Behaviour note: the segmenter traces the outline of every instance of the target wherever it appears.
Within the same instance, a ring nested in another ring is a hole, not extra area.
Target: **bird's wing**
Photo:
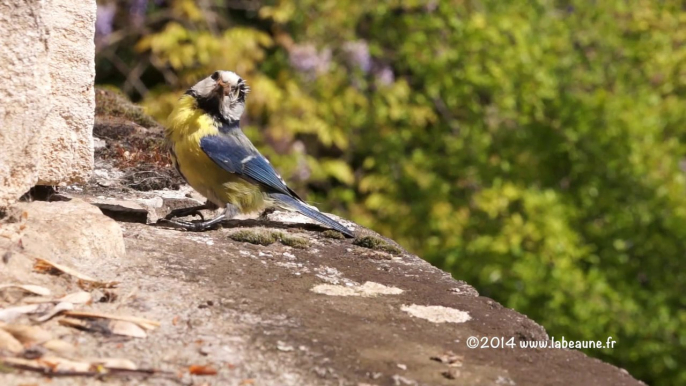
[[[240,177],[263,186],[269,191],[274,192],[282,193],[302,201],[295,192],[290,189],[274,169],[266,158],[263,156],[250,144],[248,139],[230,135],[213,135],[204,137],[200,141],[200,146],[207,156],[223,169]],[[241,140],[249,142],[243,144]]]

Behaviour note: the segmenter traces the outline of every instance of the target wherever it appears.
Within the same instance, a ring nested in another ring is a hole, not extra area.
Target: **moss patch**
[[[328,238],[341,240],[345,238],[345,236],[340,232],[333,230],[327,230],[323,232],[322,233],[323,236]]]
[[[389,253],[395,255],[399,255],[403,253],[399,248],[394,246],[379,238],[372,236],[365,236],[363,237],[359,237],[354,240],[352,244],[359,246],[370,249],[377,250]]]
[[[144,113],[143,109],[139,106],[131,102],[120,92],[109,89],[97,88],[95,92],[95,100],[96,104],[95,111],[95,116],[101,116],[121,118],[135,123],[146,128],[153,128],[159,126],[157,122],[152,118]]]
[[[309,242],[303,238],[289,235],[282,232],[262,230],[240,230],[229,235],[228,237],[234,241],[251,243],[251,244],[267,246],[279,241],[284,245],[302,249],[309,247]]]
[[[280,239],[279,239],[282,244],[296,248],[303,249],[309,247],[309,242],[305,239],[300,237],[292,236],[285,234],[282,233]]]
[[[278,240],[275,234],[277,232],[260,231],[246,230],[242,230],[230,234],[228,237],[235,241],[267,246],[272,244]]]

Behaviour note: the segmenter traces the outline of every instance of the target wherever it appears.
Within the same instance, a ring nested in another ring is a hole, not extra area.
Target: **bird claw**
[[[165,218],[157,221],[156,225],[168,226],[172,228],[178,229],[182,229],[188,231],[195,232],[199,232],[211,229],[216,224],[212,224],[206,225],[206,222],[194,222],[180,221],[170,220]]]
[[[170,220],[177,217],[195,216],[199,216],[204,223],[205,219],[204,216],[200,211],[200,209],[194,207],[192,208],[183,208],[175,209],[165,216],[165,220]]]
[[[161,225],[193,232],[200,232],[212,229],[216,227],[219,224],[226,218],[224,214],[210,220],[199,222],[195,222],[179,221],[166,219],[159,219],[155,225]]]
[[[268,218],[269,214],[273,213],[277,210],[276,209],[272,207],[268,207],[259,215],[259,219],[264,220],[268,220]]]

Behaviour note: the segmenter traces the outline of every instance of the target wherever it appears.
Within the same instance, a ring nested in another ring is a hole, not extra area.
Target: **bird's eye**
[[[217,71],[215,71],[211,76],[212,79],[216,81],[218,80],[219,76],[219,72]]]

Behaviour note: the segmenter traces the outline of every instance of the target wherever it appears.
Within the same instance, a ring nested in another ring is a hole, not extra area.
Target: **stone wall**
[[[67,182],[85,182],[90,176],[93,166],[93,140],[92,131],[94,120],[94,107],[95,47],[94,43],[96,4],[94,0],[48,0],[44,20],[50,31],[48,42],[49,67],[52,89],[52,107],[42,134],[43,148],[38,170],[39,185],[57,185]]]
[[[94,29],[96,5],[94,0],[0,0],[0,127],[0,208],[7,207],[36,183],[56,185],[85,181],[90,175],[93,165],[92,129],[94,113]]]
[[[38,174],[37,165],[42,151],[40,135],[40,130],[45,124],[50,108],[50,96],[51,84],[48,66],[48,29],[44,22],[43,16],[46,6],[42,0],[0,0],[0,89],[0,207],[6,207],[37,182]]]

